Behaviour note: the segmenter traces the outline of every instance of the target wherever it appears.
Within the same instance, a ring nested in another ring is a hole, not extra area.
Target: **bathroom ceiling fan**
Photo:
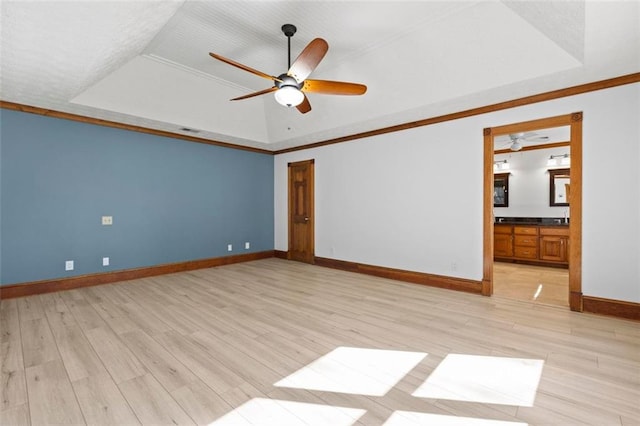
[[[508,134],[510,141],[503,146],[503,148],[509,146],[510,151],[517,151],[521,150],[526,142],[541,142],[546,141],[550,138],[547,136],[538,136],[538,134],[533,132],[519,132],[521,133]]]
[[[298,29],[292,24],[285,24],[281,28],[288,41],[288,62],[289,68],[287,72],[275,77],[214,53],[209,53],[211,57],[266,79],[273,81],[274,85],[269,88],[231,99],[232,101],[245,99],[274,92],[276,101],[282,105],[289,107],[296,107],[303,115],[311,110],[311,106],[305,93],[312,93],[336,95],[363,95],[368,88],[362,84],[338,81],[308,79],[307,77],[313,72],[328,51],[328,44],[323,38],[317,38],[311,41],[303,50],[293,63],[291,63],[291,38]]]

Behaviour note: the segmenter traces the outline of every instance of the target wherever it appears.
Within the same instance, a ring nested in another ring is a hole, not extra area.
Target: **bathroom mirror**
[[[550,206],[569,206],[570,186],[570,171],[569,167],[564,169],[555,169],[549,170],[550,192],[549,190],[550,198]]]
[[[494,207],[508,207],[509,183],[509,173],[499,173],[494,175]]]

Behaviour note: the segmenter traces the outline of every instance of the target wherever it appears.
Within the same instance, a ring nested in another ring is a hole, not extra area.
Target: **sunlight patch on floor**
[[[339,347],[275,384],[274,386],[374,396],[383,396],[394,386],[427,355],[426,353],[389,350],[371,349],[344,347]]]
[[[453,354],[448,354],[427,379],[412,395],[417,397],[520,406],[532,407],[534,402],[544,362],[544,360]]]
[[[362,409],[338,407],[333,406],[262,398],[254,398],[215,421],[208,426],[248,426],[252,425],[273,426],[300,425],[312,425],[323,426],[327,425],[338,426],[349,426],[356,422],[366,411]]]
[[[463,417],[426,413],[402,411],[395,411],[384,424],[383,426],[408,426],[427,425],[450,426],[527,426],[527,423],[505,421],[486,419]]]

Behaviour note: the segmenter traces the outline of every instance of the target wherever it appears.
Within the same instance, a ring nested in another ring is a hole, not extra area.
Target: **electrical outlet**
[[[250,249],[250,242],[245,242],[245,249]]]
[[[67,260],[69,261],[65,261],[65,271],[70,271],[74,270],[74,261],[72,260]]]
[[[105,266],[109,266],[110,262],[110,261],[109,257],[103,257],[102,260],[102,265]]]
[[[228,244],[227,249],[230,253],[233,249],[233,248],[232,244]]]
[[[113,223],[113,217],[111,216],[102,216],[102,225],[112,225]]]

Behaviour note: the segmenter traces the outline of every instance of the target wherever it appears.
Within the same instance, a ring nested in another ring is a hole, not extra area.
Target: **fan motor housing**
[[[286,74],[282,74],[277,78],[282,81],[275,81],[275,86],[279,89],[286,86],[289,86],[296,87],[299,91],[302,87],[304,82],[299,83],[292,77],[285,73]]]

